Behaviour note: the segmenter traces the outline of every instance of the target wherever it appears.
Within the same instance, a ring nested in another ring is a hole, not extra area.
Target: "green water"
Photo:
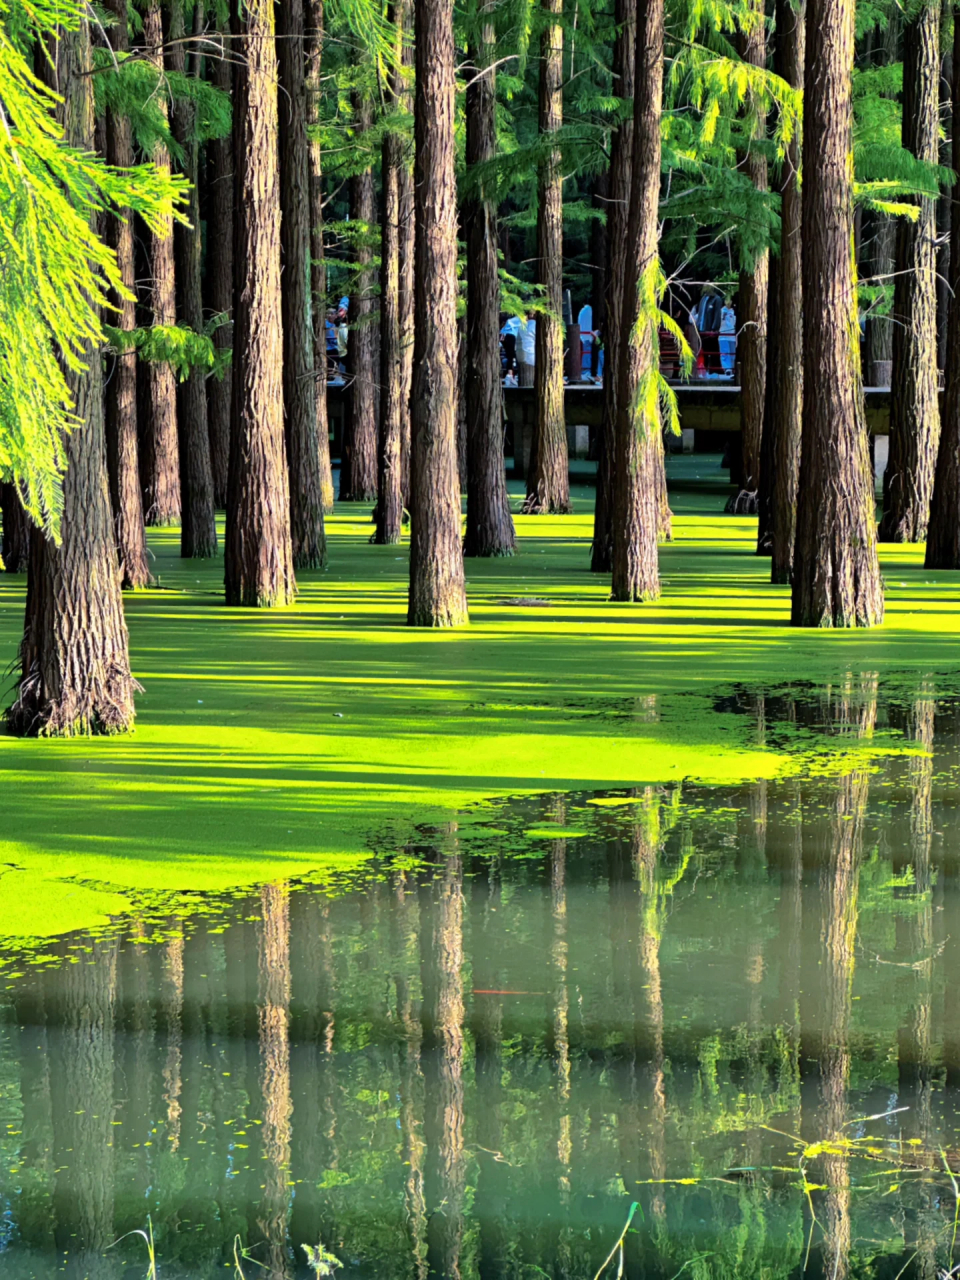
[[[716,708],[747,723],[756,743],[823,742],[800,776],[729,787],[695,785],[528,797],[473,809],[321,887],[290,881],[230,895],[161,898],[103,930],[35,943],[4,939],[0,958],[0,1276],[132,1279],[148,1274],[144,1232],[152,1226],[160,1277],[234,1276],[234,1250],[246,1249],[245,1276],[306,1277],[304,1245],[322,1242],[354,1277],[594,1277],[637,1202],[621,1265],[627,1277],[929,1276],[950,1266],[957,1201],[950,1168],[960,1168],[960,839],[957,814],[960,700],[922,684],[880,687],[868,676],[840,689],[728,694]]]

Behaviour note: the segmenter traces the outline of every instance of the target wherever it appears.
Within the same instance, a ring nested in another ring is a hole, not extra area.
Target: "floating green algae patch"
[[[7,930],[40,931],[59,881],[79,881],[98,890],[211,890],[342,869],[375,850],[403,843],[416,825],[443,823],[464,807],[494,796],[545,791],[618,789],[690,778],[721,783],[775,776],[791,764],[792,751],[759,742],[752,722],[716,707],[714,692],[734,684],[757,687],[797,680],[842,682],[851,673],[951,672],[960,660],[960,601],[953,577],[922,570],[922,548],[887,547],[888,623],[873,633],[798,632],[788,628],[789,591],[767,583],[768,562],[753,555],[756,520],[720,515],[723,490],[690,487],[675,495],[675,542],[663,549],[664,598],[653,605],[611,604],[606,580],[588,573],[592,495],[581,491],[572,517],[519,517],[520,553],[512,559],[466,563],[472,626],[460,632],[419,632],[405,628],[407,548],[370,546],[367,508],[340,509],[328,524],[331,569],[302,575],[297,606],[277,611],[227,610],[222,604],[222,562],[183,562],[175,529],[150,532],[159,589],[127,596],[133,666],[144,687],[135,736],[109,740],[28,743],[0,737],[0,863],[30,873],[43,888],[7,915]],[[22,621],[23,578],[0,582],[0,670],[13,666]],[[99,899],[88,903],[90,921],[105,914]]]

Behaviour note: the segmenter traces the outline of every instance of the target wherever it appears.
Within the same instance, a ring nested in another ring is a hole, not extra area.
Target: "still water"
[[[354,1277],[594,1277],[610,1253],[607,1277],[935,1277],[954,1263],[960,1160],[960,835],[957,814],[960,702],[924,684],[892,695],[867,678],[839,690],[729,695],[722,709],[749,720],[759,740],[823,731],[835,745],[794,778],[720,789],[689,784],[635,791],[504,800],[380,854],[357,875],[320,886],[278,882],[234,898],[152,901],[136,919],[35,947],[4,945],[0,954],[0,1276],[132,1279],[148,1275],[150,1230],[161,1277],[309,1277],[305,1245],[321,1245]]]

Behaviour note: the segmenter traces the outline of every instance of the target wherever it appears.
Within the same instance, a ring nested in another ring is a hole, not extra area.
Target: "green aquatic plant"
[[[305,1244],[301,1246],[307,1257],[307,1264],[314,1273],[316,1278],[331,1276],[336,1268],[342,1267],[342,1262],[334,1255],[325,1249],[321,1242],[314,1246]]]

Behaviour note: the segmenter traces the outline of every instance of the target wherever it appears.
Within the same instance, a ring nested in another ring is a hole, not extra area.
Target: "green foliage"
[[[183,322],[173,326],[157,325],[124,331],[104,323],[103,328],[109,344],[109,349],[118,354],[135,350],[141,359],[154,363],[169,363],[182,382],[196,369],[208,371],[221,380],[231,364],[232,350],[215,347],[211,334],[225,321],[225,317],[216,317],[203,333],[198,333]]]
[[[64,371],[80,371],[101,339],[98,309],[107,304],[109,290],[124,291],[115,258],[93,230],[95,216],[109,207],[134,209],[157,232],[185,199],[183,183],[144,164],[128,172],[109,168],[96,157],[67,146],[54,115],[60,100],[34,77],[22,47],[10,36],[7,25],[12,21],[10,0],[0,0],[0,357],[0,478],[16,482],[30,517],[57,537],[62,503],[60,481],[64,466],[64,435],[78,425]],[[16,20],[37,34],[52,35],[58,27],[76,31],[84,11],[78,0],[23,0]]]

